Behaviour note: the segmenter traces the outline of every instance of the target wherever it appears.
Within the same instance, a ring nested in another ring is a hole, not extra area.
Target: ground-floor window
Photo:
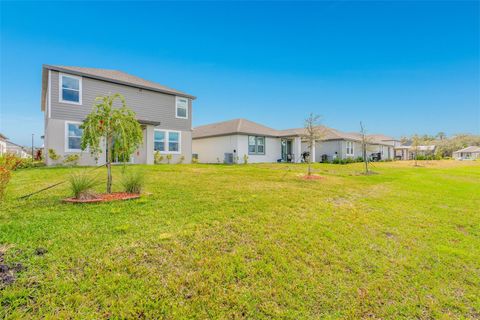
[[[265,137],[261,136],[248,136],[248,150],[249,154],[254,155],[264,155],[265,153]]]
[[[181,132],[175,131],[155,129],[154,134],[154,151],[169,153],[180,153],[181,149],[180,145],[181,141]]]
[[[349,156],[353,156],[354,154],[354,145],[353,141],[346,141],[346,155]]]
[[[66,122],[65,139],[66,148],[66,152],[77,152],[81,151],[81,140],[83,132],[83,131],[80,127],[81,123],[77,122]]]

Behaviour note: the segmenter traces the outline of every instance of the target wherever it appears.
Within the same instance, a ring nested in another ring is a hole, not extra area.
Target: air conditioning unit
[[[233,163],[234,158],[233,153],[224,153],[224,163],[227,164],[233,164],[234,162]]]

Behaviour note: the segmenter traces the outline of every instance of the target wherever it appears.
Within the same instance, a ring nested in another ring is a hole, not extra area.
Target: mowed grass
[[[25,269],[16,275],[16,281],[0,290],[0,318],[94,318],[98,319],[141,318],[247,318],[251,319],[274,318],[290,319],[315,318],[480,318],[480,162],[429,161],[416,168],[411,162],[378,163],[374,165],[375,175],[361,176],[362,165],[314,165],[315,171],[324,179],[305,181],[299,176],[307,170],[305,165],[281,164],[237,165],[179,165],[129,166],[128,170],[143,171],[146,176],[146,191],[152,193],[137,200],[87,205],[63,204],[60,199],[69,196],[68,185],[64,184],[26,200],[16,200],[17,197],[67,178],[71,172],[85,169],[54,168],[26,169],[14,173],[6,201],[0,204],[0,249],[5,251],[6,264],[22,263]],[[115,167],[113,177],[118,191],[122,167]],[[103,181],[106,175],[103,168],[92,172]],[[47,249],[44,255],[35,254],[37,247]]]

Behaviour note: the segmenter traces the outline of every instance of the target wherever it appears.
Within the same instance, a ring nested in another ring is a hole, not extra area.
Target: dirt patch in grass
[[[2,247],[0,247],[0,289],[2,289],[8,285],[12,284],[15,280],[15,275],[22,270],[23,270],[23,265],[20,263],[14,263],[10,265],[5,264],[4,256],[6,251],[6,248]]]
[[[63,200],[64,202],[75,203],[88,203],[107,202],[121,200],[127,200],[140,198],[140,194],[136,194],[121,192],[115,192],[117,193],[103,194],[96,194],[95,197],[86,199],[67,198]]]

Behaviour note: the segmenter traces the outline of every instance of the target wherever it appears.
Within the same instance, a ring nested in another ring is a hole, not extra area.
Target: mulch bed
[[[320,180],[325,178],[322,176],[317,175],[313,174],[311,175],[302,175],[301,178],[307,180]]]
[[[93,198],[85,199],[67,198],[63,200],[64,202],[75,203],[90,203],[107,202],[120,200],[124,200],[135,199],[140,198],[140,194],[136,194],[121,192],[115,192],[117,193],[103,194],[96,194]]]

